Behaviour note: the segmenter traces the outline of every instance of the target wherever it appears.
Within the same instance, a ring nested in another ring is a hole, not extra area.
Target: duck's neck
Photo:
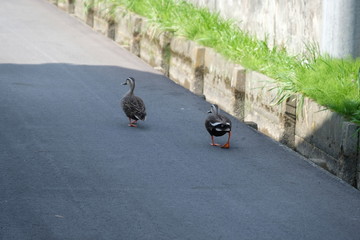
[[[215,116],[219,114],[219,109],[217,107],[213,106],[212,109],[213,116],[214,114]]]
[[[131,82],[130,80],[129,85],[130,88],[127,94],[129,95],[133,95],[135,86],[135,84],[132,80]]]

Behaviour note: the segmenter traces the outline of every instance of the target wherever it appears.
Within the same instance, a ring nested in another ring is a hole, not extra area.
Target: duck
[[[146,118],[146,110],[144,102],[140,97],[134,95],[135,83],[135,79],[132,77],[128,77],[124,83],[121,85],[129,85],[129,90],[124,96],[121,101],[121,106],[125,114],[128,117],[129,121],[128,127],[137,127],[137,121],[140,120],[144,121]]]
[[[231,129],[232,125],[231,120],[221,114],[219,108],[217,104],[211,104],[211,109],[207,112],[211,114],[206,118],[205,123],[205,127],[206,129],[209,133],[211,137],[211,141],[210,145],[215,146],[221,146],[221,148],[226,148],[226,149],[230,148]],[[224,134],[228,134],[228,138],[226,143],[224,145],[216,144],[214,141],[214,136],[216,137],[226,135]]]

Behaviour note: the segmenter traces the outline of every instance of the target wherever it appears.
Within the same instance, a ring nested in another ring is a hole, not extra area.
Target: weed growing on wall
[[[276,80],[277,84],[278,98],[276,102],[280,103],[293,94],[300,94],[312,98],[320,104],[343,115],[348,119],[356,123],[360,123],[360,78],[359,74],[360,64],[360,59],[337,59],[320,55],[317,46],[306,46],[306,54],[295,56],[289,55],[284,47],[269,47],[267,40],[259,40],[238,28],[231,20],[225,20],[217,13],[211,13],[207,8],[198,8],[183,0],[87,0],[107,7],[108,13],[115,13],[116,7],[121,6],[147,18],[162,31],[169,31],[176,35],[185,37],[200,44],[214,49],[229,59],[249,69],[260,72]]]

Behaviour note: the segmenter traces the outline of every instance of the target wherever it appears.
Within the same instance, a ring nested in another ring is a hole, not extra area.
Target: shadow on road
[[[94,66],[59,63],[30,65],[22,64],[0,64],[0,239],[144,239],[212,239],[244,239],[254,235],[256,239],[266,239],[265,232],[284,239],[305,239],[304,234],[313,239],[342,239],[343,233],[359,234],[358,223],[359,196],[357,192],[309,164],[296,154],[231,117],[234,126],[231,148],[226,150],[210,146],[210,138],[203,125],[210,104],[159,74],[112,66]],[[126,118],[119,107],[119,101],[128,89],[120,84],[130,75],[137,79],[135,93],[143,98],[149,111],[147,121],[139,123],[139,128],[128,128]],[[341,231],[331,227],[339,222],[343,223]]]

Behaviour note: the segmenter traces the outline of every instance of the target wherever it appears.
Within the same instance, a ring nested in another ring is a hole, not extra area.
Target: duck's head
[[[132,77],[128,77],[124,83],[122,84],[125,85],[129,85],[129,92],[127,93],[132,94],[133,94],[135,87],[135,79]]]
[[[128,85],[129,84],[131,86],[135,85],[135,79],[132,77],[128,77],[124,83],[121,85]]]
[[[213,104],[212,103],[211,108],[208,112],[209,113],[218,114],[219,112],[218,105],[217,104]]]

